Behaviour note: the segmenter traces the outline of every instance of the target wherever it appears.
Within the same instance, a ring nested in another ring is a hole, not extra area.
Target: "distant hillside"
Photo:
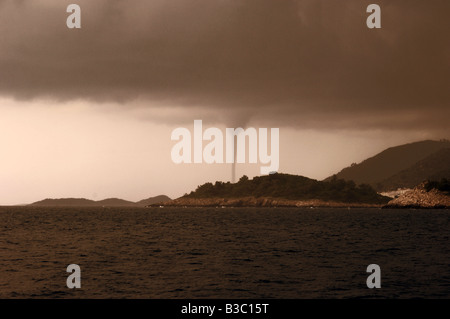
[[[95,202],[96,206],[107,206],[111,207],[130,206],[135,206],[135,203],[130,201],[122,200],[124,199],[112,198],[108,198],[110,199],[106,199]]]
[[[95,201],[90,200],[82,198],[63,198],[61,199],[46,199],[30,204],[33,206],[75,206],[79,207],[88,206],[98,206]]]
[[[413,178],[414,172],[412,168],[415,164],[419,165],[418,162],[430,157],[430,160],[425,164],[427,173],[423,172],[425,175],[432,174],[435,180],[444,176],[439,176],[441,170],[446,170],[446,168],[441,166],[441,156],[446,156],[436,154],[437,159],[433,159],[432,155],[444,149],[450,148],[450,141],[444,140],[440,141],[425,141],[412,143],[390,148],[358,164],[353,164],[349,167],[345,168],[336,175],[337,179],[353,180],[356,184],[366,183],[380,191],[384,191],[389,189],[384,189],[385,185],[390,187],[400,180],[399,174],[405,174],[409,176],[406,180],[408,185],[416,185],[422,181],[416,182],[419,177],[417,173],[417,178]],[[403,183],[398,183],[399,187],[405,187]],[[409,173],[403,172],[409,169]],[[330,177],[325,180],[330,180]]]
[[[136,202],[127,201],[122,199],[115,198],[111,198],[98,201],[95,201],[82,198],[71,198],[51,199],[47,199],[43,200],[30,204],[32,206],[53,206],[64,207],[62,206],[71,207],[135,207],[143,207],[157,202],[170,200],[170,198],[164,195],[158,195],[160,196],[153,197]]]
[[[368,185],[361,185],[357,186],[354,182],[335,179],[325,182],[311,179],[301,176],[282,174],[272,174],[265,176],[260,176],[249,180],[247,176],[243,176],[238,182],[233,184],[229,182],[225,183],[221,182],[203,184],[194,191],[189,194],[181,197],[187,199],[199,199],[222,198],[234,199],[247,197],[256,198],[262,198],[294,200],[319,200],[323,202],[355,203],[376,204],[388,203],[389,198],[377,194],[375,190]]]
[[[450,179],[450,147],[436,152],[406,169],[378,183],[377,188],[382,189],[387,191],[391,190],[395,190],[399,188],[412,188],[426,180],[441,180],[442,178],[446,178]]]
[[[150,205],[157,203],[169,201],[172,199],[165,195],[160,195],[158,196],[157,196],[146,199],[136,202],[136,205],[144,207]]]

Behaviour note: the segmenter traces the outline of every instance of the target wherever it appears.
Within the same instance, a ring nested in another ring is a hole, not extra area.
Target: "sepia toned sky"
[[[303,175],[320,180],[355,162],[359,162],[390,146],[426,139],[449,138],[450,98],[449,81],[450,75],[449,0],[395,0],[355,0],[341,1],[319,0],[150,0],[121,1],[117,0],[0,0],[0,204],[17,204],[33,202],[44,198],[83,197],[97,200],[110,197],[138,200],[161,194],[178,197],[207,181],[231,180],[231,165],[173,164],[170,157],[172,130],[180,126],[192,129],[194,119],[202,119],[204,127],[280,127],[280,172]],[[82,12],[82,29],[66,28],[66,6],[72,3],[80,4]],[[379,4],[382,11],[382,29],[366,28],[366,7],[373,2]],[[237,175],[259,175],[259,165],[237,165]]]

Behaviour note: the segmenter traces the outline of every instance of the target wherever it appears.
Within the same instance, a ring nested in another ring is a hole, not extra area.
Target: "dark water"
[[[335,298],[385,297],[394,298],[450,298],[450,210],[312,209],[210,209],[60,208],[0,207],[0,298]],[[81,289],[70,290],[66,286],[66,266],[77,263],[81,268]],[[381,289],[368,289],[366,285],[366,269],[369,264],[378,264],[381,268]]]

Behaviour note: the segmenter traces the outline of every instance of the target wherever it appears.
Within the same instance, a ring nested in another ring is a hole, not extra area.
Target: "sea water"
[[[300,298],[450,298],[450,210],[425,210],[298,208],[55,208],[33,207],[0,207],[0,298]],[[371,264],[378,264],[381,270],[381,289],[369,289],[366,284],[367,268]],[[81,272],[81,289],[68,289],[66,267],[71,264],[79,265]]]

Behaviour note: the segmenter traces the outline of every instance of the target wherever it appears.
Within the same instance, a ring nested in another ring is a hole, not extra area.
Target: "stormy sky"
[[[38,200],[42,197],[119,197],[134,200],[162,193],[177,197],[206,181],[231,178],[228,165],[175,165],[170,160],[170,133],[175,127],[192,125],[194,119],[202,119],[206,125],[229,127],[280,127],[280,171],[322,179],[353,162],[358,162],[390,146],[423,139],[449,138],[450,98],[449,82],[450,70],[450,2],[446,0],[423,1],[419,0],[353,0],[341,1],[319,0],[153,0],[149,1],[91,0],[0,0],[0,150],[0,203],[13,204]],[[382,29],[366,28],[366,7],[372,3],[380,4],[382,12]],[[76,2],[82,9],[82,29],[67,29],[66,6]],[[250,165],[241,165],[237,174],[257,175],[259,170]]]

